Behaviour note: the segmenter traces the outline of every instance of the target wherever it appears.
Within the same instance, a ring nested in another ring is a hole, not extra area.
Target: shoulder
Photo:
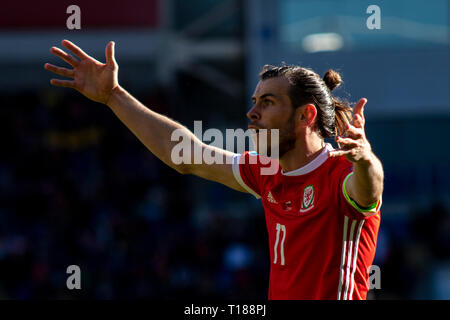
[[[268,157],[261,156],[253,151],[247,151],[242,154],[236,154],[233,159],[233,166],[232,164],[233,173],[238,183],[257,198],[259,198],[263,190],[263,186],[267,184],[269,180],[278,175],[280,170],[279,163],[275,160]]]

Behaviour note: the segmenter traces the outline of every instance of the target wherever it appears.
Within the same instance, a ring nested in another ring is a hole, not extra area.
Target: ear
[[[299,112],[298,116],[299,122],[303,127],[307,127],[312,125],[314,122],[317,116],[317,110],[314,104],[307,104],[300,107],[296,110]]]

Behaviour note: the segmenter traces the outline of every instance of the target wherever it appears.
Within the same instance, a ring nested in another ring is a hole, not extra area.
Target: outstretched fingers
[[[62,40],[62,45],[66,48],[68,49],[79,58],[82,60],[85,59],[91,58],[90,56],[86,54],[83,50],[68,40]]]
[[[52,85],[56,86],[72,88],[76,89],[75,81],[73,80],[65,80],[55,79],[51,79],[50,82]]]
[[[73,69],[69,69],[62,67],[58,67],[54,65],[47,63],[44,66],[45,69],[61,76],[70,77],[74,78],[74,71]]]
[[[51,53],[59,57],[63,60],[69,64],[73,67],[76,67],[79,63],[79,61],[69,54],[60,49],[56,47],[52,47],[50,50]]]

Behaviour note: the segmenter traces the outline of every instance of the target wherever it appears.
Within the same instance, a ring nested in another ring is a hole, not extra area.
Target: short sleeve
[[[346,184],[349,178],[353,173],[353,166],[349,165],[344,167],[341,171],[340,175],[339,192],[339,199],[342,204],[343,209],[345,214],[352,218],[359,219],[367,219],[377,214],[380,210],[382,203],[381,197],[378,201],[367,207],[362,207],[355,202],[347,193]]]
[[[248,151],[242,154],[236,154],[233,158],[233,162],[232,167],[234,176],[237,181],[246,191],[254,196],[258,199],[260,198],[261,175],[260,174],[261,164],[259,160],[259,156],[254,152],[248,152]]]

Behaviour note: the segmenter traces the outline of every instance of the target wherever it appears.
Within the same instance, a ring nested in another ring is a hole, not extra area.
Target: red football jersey
[[[368,271],[374,259],[378,231],[380,223],[380,213],[381,199],[369,208],[361,208],[346,194],[345,183],[352,172],[353,164],[343,156],[335,158],[328,157],[328,152],[334,148],[328,143],[323,151],[307,165],[285,174],[276,162],[277,170],[275,174],[269,175],[261,174],[261,168],[268,167],[267,162],[254,152],[248,152],[234,157],[233,170],[236,179],[248,192],[261,199],[264,208],[269,241],[271,263],[268,299],[336,299],[340,300],[365,299],[369,288],[367,283]]]

